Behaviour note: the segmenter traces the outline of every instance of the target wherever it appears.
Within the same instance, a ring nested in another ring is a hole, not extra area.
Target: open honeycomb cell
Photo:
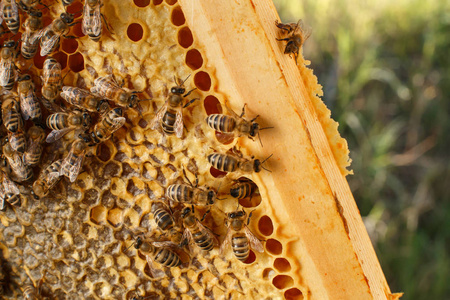
[[[264,244],[265,251],[261,254],[251,249],[248,259],[243,262],[238,261],[231,252],[231,246],[222,257],[217,246],[209,253],[190,256],[182,250],[179,254],[183,263],[180,267],[165,268],[155,262],[154,267],[165,274],[161,277],[155,277],[150,270],[145,255],[133,248],[134,239],[142,232],[149,236],[167,240],[167,235],[158,228],[152,214],[152,204],[162,201],[168,184],[185,182],[183,169],[193,183],[198,176],[199,186],[208,185],[219,191],[220,200],[209,209],[198,207],[197,218],[206,215],[203,224],[212,230],[221,243],[226,235],[225,213],[236,209],[238,201],[226,193],[237,178],[211,167],[205,159],[211,148],[225,152],[235,144],[235,139],[220,136],[210,130],[204,121],[207,115],[224,111],[226,96],[216,92],[215,70],[202,53],[206,50],[199,47],[176,0],[134,0],[124,8],[122,1],[104,1],[102,12],[112,29],[110,34],[104,27],[102,39],[97,43],[82,34],[80,24],[75,24],[69,33],[77,39],[62,39],[60,50],[51,55],[62,64],[65,85],[91,88],[95,78],[112,74],[128,88],[142,92],[138,97],[149,100],[141,102],[142,112],[124,108],[126,124],[108,140],[95,147],[85,158],[81,172],[74,184],[64,178],[41,200],[35,201],[30,194],[31,182],[21,185],[23,201],[22,207],[9,207],[0,214],[0,230],[3,270],[7,277],[4,299],[17,299],[22,293],[20,289],[23,283],[37,284],[43,277],[43,295],[59,299],[131,299],[134,295],[156,299],[303,299],[302,286],[288,274],[297,270],[297,266],[280,256],[289,250],[288,244],[283,244],[283,237],[278,235],[273,211],[261,185],[258,192],[247,199],[243,199],[238,203],[252,212],[249,228]],[[195,88],[190,97],[200,99],[184,110],[184,139],[164,135],[150,126],[157,110],[165,103],[166,89],[174,85],[174,77],[187,80],[185,84],[187,91]],[[75,135],[69,134],[56,144],[46,145],[42,161],[36,171],[67,154]],[[30,70],[38,84],[44,59],[38,53],[33,60],[33,66]],[[44,23],[48,24],[63,11],[61,3],[55,3],[45,14]],[[83,4],[75,1],[66,11],[80,14]],[[175,204],[171,209],[180,210],[181,206]]]

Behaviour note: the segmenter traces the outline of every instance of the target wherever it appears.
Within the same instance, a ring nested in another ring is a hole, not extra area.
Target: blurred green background
[[[339,132],[347,139],[353,162],[351,167],[355,174],[347,177],[384,271],[392,292],[405,292],[403,299],[450,299],[450,92],[450,0],[383,0],[373,1],[331,0],[274,0],[283,22],[296,22],[300,17],[307,26],[312,27],[312,35],[304,44],[303,55],[308,59],[324,90],[323,100],[332,112],[332,117],[340,123]]]

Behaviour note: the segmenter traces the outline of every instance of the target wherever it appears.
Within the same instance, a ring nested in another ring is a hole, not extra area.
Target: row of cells
[[[178,31],[178,42],[180,46],[188,50],[186,54],[185,61],[186,65],[194,71],[202,67],[203,63],[203,59],[201,54],[196,48],[191,48],[194,42],[193,36],[189,28],[185,24],[185,17],[180,7],[177,6],[172,9],[171,20],[172,24],[180,28]],[[263,277],[269,279],[273,276],[272,283],[277,289],[285,290],[284,295],[285,299],[294,300],[303,299],[303,293],[297,288],[293,287],[294,281],[291,276],[280,274],[273,277],[275,271],[271,268],[266,268],[263,272]],[[209,91],[211,86],[211,79],[208,73],[199,70],[194,76],[194,83],[199,90],[204,91]],[[207,115],[219,113],[223,113],[220,102],[214,95],[208,95],[204,100],[204,107]],[[265,215],[258,220],[258,228],[260,233],[265,236],[271,236],[274,230],[273,223],[269,216]],[[273,238],[268,238],[265,244],[266,250],[271,254],[277,256],[281,255],[283,251],[283,245],[277,240]],[[274,260],[273,267],[279,273],[285,273],[291,271],[291,265],[288,260],[282,257],[278,257]],[[128,37],[133,41],[139,41],[143,35],[143,30],[141,25],[134,23],[128,27]],[[239,203],[246,207],[255,207],[259,205],[261,201],[261,197],[254,197],[253,202]],[[135,5],[139,7],[145,7],[150,4],[150,0],[134,0]],[[215,177],[223,177],[226,173],[216,170],[211,170],[211,174]],[[253,263],[257,257],[251,250],[249,257],[245,263]],[[221,140],[219,136],[216,135],[219,141],[225,144],[231,143],[232,141]],[[153,0],[154,5],[162,4],[163,0]],[[165,0],[170,5],[174,5],[177,0]],[[242,201],[249,201],[247,198]]]

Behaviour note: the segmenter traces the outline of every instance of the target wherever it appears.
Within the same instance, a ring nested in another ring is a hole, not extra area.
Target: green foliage
[[[313,33],[304,46],[304,57],[312,61],[312,67],[324,88],[324,100],[332,112],[333,116],[340,124],[340,132],[348,140],[355,174],[348,179],[374,244],[387,279],[393,292],[405,291],[404,299],[450,299],[450,137],[450,2],[438,0],[361,1],[339,0],[305,0],[301,1],[275,0],[283,22],[295,22],[301,17],[305,24],[312,27]]]

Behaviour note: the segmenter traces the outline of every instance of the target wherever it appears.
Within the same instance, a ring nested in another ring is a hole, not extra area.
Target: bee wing
[[[176,115],[175,125],[174,127],[176,136],[179,138],[182,138],[183,134],[183,128],[184,130],[183,123],[183,119],[182,108],[180,107]]]
[[[260,240],[252,233],[248,227],[244,227],[244,232],[250,243],[252,249],[253,249],[258,252],[264,252],[264,249],[262,244]]]
[[[188,228],[186,228],[183,234],[182,241],[183,243],[186,239],[187,241],[187,242],[190,254],[194,255],[198,252],[197,248],[194,247],[194,243],[195,244],[193,240],[192,234]]]
[[[30,89],[26,95],[20,94],[20,106],[22,115],[24,120],[28,120],[33,114],[32,108],[34,100],[34,95],[33,90]]]
[[[12,194],[16,195],[20,194],[20,192],[16,184],[7,176],[3,176],[2,186],[3,188],[3,193],[6,194]]]
[[[161,121],[167,110],[168,106],[168,101],[166,101],[166,102],[158,111],[155,117],[152,121],[151,125],[151,129],[153,129],[153,130],[158,128],[158,126],[160,126]]]
[[[65,176],[69,178],[70,182],[74,182],[78,176],[79,173],[81,169],[83,158],[82,154],[78,156],[75,161],[71,166],[69,158],[73,155],[70,154],[73,152],[69,152],[69,153],[63,161],[61,165],[60,174],[60,175]]]
[[[84,7],[83,17],[82,24],[82,30],[85,35],[89,34],[87,33],[92,33],[97,36],[101,33],[102,26],[101,19],[100,5],[96,6],[93,13],[91,13],[92,11],[91,7],[86,3]]]
[[[58,63],[54,63],[56,64],[52,64],[51,68],[47,70],[47,69],[44,70],[43,75],[43,79],[44,83],[48,83],[50,76],[54,73],[58,72],[58,74],[61,74],[61,65]],[[62,95],[62,92],[61,93]]]
[[[159,269],[156,269],[153,265],[153,261],[150,255],[146,255],[146,258],[149,268],[151,274],[154,278],[158,278],[163,276],[163,271]]]
[[[208,228],[203,225],[199,220],[197,220],[197,224],[201,232],[209,236],[212,240],[215,246],[219,245],[218,244],[218,241],[216,237],[212,231]]]
[[[12,67],[13,61],[10,57],[9,59],[1,59],[0,66],[0,86],[6,86],[11,76],[11,72],[13,69]]]
[[[166,248],[177,249],[177,247],[178,245],[171,241],[156,241],[154,242],[151,243],[156,247],[161,248]]]
[[[63,137],[63,136],[75,128],[66,127],[68,128],[66,128],[59,130],[54,130],[47,136],[46,141],[48,143],[52,143],[58,140]]]
[[[60,35],[55,33],[49,39],[43,43],[41,39],[41,46],[40,55],[43,56],[50,54],[54,46],[58,43],[60,39]]]
[[[224,256],[225,254],[226,249],[228,248],[230,244],[233,231],[232,231],[229,227],[226,235],[225,238],[220,247],[220,252],[219,252],[221,256]]]
[[[113,133],[119,129],[125,124],[126,120],[126,118],[124,117],[118,117],[113,120],[113,123],[111,127],[111,133]]]
[[[82,33],[85,35],[87,35],[91,26],[91,9],[86,0],[83,10],[82,27],[81,25]]]

